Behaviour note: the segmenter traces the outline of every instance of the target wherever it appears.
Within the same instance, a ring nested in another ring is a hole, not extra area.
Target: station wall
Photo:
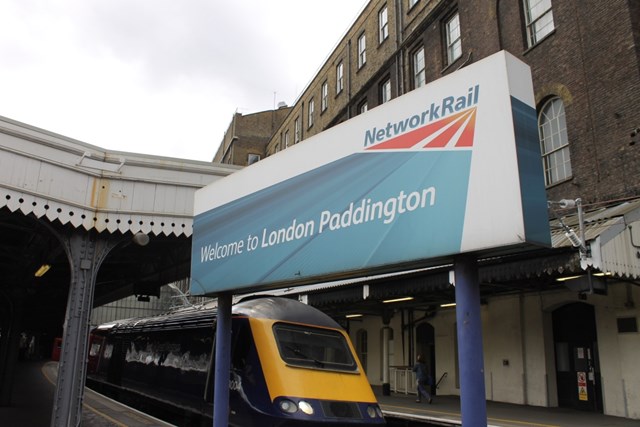
[[[559,290],[535,294],[501,296],[490,299],[482,308],[483,336],[486,398],[493,401],[547,407],[558,406],[558,396],[552,312],[570,303],[584,303],[594,307],[602,394],[603,412],[608,415],[640,419],[640,371],[637,367],[637,359],[640,352],[640,334],[636,332],[618,332],[618,318],[638,318],[640,314],[635,302],[640,300],[640,287],[631,283],[613,282],[609,284],[608,295],[587,295],[585,301],[559,284]],[[456,322],[455,309],[439,309],[436,315],[426,320],[434,329],[436,380],[447,373],[436,392],[440,395],[460,395],[457,363]],[[367,330],[366,369],[369,380],[373,385],[382,385],[382,329],[384,325],[379,317],[367,316],[350,324],[350,335],[355,347],[358,345],[358,335]],[[409,360],[415,360],[415,354],[410,358],[408,352],[408,334],[402,339],[401,313],[395,313],[389,325],[394,330],[390,365],[410,369]],[[425,311],[414,311],[414,319],[424,317]]]

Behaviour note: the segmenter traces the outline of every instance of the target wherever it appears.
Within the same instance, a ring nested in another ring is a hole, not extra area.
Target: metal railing
[[[390,367],[390,390],[396,393],[413,394],[417,394],[415,373],[413,372],[411,367],[397,366],[399,367]]]
[[[396,393],[413,394],[417,394],[416,379],[415,373],[413,372],[412,367],[404,366],[392,366],[390,369],[390,390]],[[444,372],[435,384],[435,389],[439,388],[440,383],[448,376],[448,372]]]

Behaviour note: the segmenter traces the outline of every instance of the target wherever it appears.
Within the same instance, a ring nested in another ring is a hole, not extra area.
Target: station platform
[[[553,408],[530,406],[487,401],[487,418],[488,426],[501,427],[588,427],[592,426],[625,427],[640,427],[640,420],[633,420],[619,417],[607,416],[599,413],[579,411],[565,408]],[[451,426],[462,425],[461,421],[460,400],[459,396],[434,396],[432,404],[428,404],[424,400],[420,403],[416,403],[416,394],[392,393],[387,396],[383,395],[381,387],[373,386],[374,391],[385,416],[407,420],[420,421],[434,425]]]
[[[17,363],[11,407],[0,407],[0,427],[46,427],[50,426],[58,363],[49,361],[26,361]],[[592,426],[625,427],[640,427],[640,420],[633,420],[590,412],[585,412],[564,408],[551,408],[528,406],[487,401],[488,426],[497,427],[588,427]],[[443,426],[461,426],[460,399],[456,396],[434,396],[432,404],[415,402],[416,396],[411,394],[395,393],[384,395],[381,387],[374,386],[373,390],[386,417]],[[152,426],[167,427],[172,425],[121,404],[86,388],[82,414],[82,425],[90,427],[131,427]]]
[[[57,374],[58,363],[50,361],[24,361],[17,363],[14,382],[11,405],[7,407],[0,407],[0,427],[50,427]],[[84,401],[82,412],[82,427],[139,427],[146,426],[170,427],[170,424],[136,410],[85,388]]]

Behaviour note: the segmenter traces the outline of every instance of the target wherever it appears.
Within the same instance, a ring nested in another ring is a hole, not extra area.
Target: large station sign
[[[530,68],[506,52],[500,52],[384,104],[216,182],[196,192],[192,258],[192,294],[214,294],[224,291],[253,290],[360,276],[435,264],[461,253],[488,254],[520,249],[530,245],[550,245],[550,238]]]

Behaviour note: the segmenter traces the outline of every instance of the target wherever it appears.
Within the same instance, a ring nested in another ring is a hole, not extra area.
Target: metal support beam
[[[71,271],[71,280],[65,317],[61,355],[58,371],[51,426],[58,427],[79,426],[81,422],[82,405],[85,381],[89,326],[93,301],[93,297],[97,274],[100,266],[108,254],[122,238],[115,238],[110,235],[103,236],[80,229],[74,229],[64,236],[56,233],[64,247],[69,259]]]
[[[215,360],[214,406],[213,413],[213,427],[227,427],[229,418],[229,386],[230,372],[231,342],[231,335],[232,293],[220,293],[218,297]]]
[[[458,340],[458,354],[460,375],[461,416],[465,427],[487,427],[487,422],[483,353],[482,332],[482,326],[480,312],[480,297],[477,259],[471,255],[460,255],[454,261],[456,313]]]

